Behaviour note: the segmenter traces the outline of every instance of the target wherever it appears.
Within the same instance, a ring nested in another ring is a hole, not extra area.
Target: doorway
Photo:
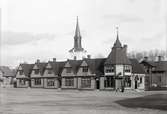
[[[100,89],[100,85],[99,78],[96,78],[96,89]]]
[[[137,89],[137,81],[135,79],[135,89]]]

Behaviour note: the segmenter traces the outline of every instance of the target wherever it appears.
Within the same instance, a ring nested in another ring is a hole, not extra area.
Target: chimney
[[[90,59],[91,59],[91,55],[87,55],[87,58]]]
[[[147,55],[146,57],[145,55],[144,60],[147,61],[148,59]]]
[[[56,62],[56,58],[53,58],[53,62]]]
[[[40,59],[38,59],[37,58],[36,63],[40,63]]]
[[[124,45],[123,47],[124,49],[124,51],[127,55],[127,45]]]
[[[162,56],[158,56],[158,61],[162,61]]]
[[[78,57],[74,56],[74,60],[77,60],[77,58]]]

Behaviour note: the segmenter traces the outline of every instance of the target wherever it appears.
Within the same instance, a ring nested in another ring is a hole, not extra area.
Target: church
[[[146,77],[144,67],[142,67],[140,63],[136,59],[132,59],[127,57],[127,45],[123,45],[121,44],[117,27],[117,35],[113,44],[111,51],[106,58],[93,58],[89,55],[87,55],[87,51],[82,47],[82,39],[80,31],[79,22],[77,17],[76,27],[75,31],[74,40],[74,44],[73,48],[69,50],[69,54],[71,55],[71,59],[67,59],[66,61],[57,61],[55,57],[53,60],[48,62],[41,62],[38,59],[34,64],[30,64],[24,63],[19,65],[16,76],[17,82],[17,87],[25,88],[29,87],[34,88],[52,88],[59,89],[57,88],[66,89],[91,90],[116,90],[121,88],[122,86],[126,89],[136,89],[145,90],[146,81],[145,80]]]

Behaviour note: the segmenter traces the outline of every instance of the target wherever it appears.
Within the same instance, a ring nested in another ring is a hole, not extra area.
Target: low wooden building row
[[[92,90],[96,89],[105,90],[112,90],[121,88],[123,86],[127,89],[140,89],[144,90],[145,88],[145,72],[143,68],[136,59],[131,59],[127,57],[127,45],[122,46],[121,42],[119,40],[118,35],[117,38],[108,57],[104,58],[92,58],[88,57],[81,60],[72,60],[68,59],[67,61],[56,61],[56,59],[52,59],[54,60],[46,63],[41,62],[38,60],[33,64],[20,64],[18,68],[16,76],[17,82],[17,87],[21,87],[42,88],[51,88],[74,89],[88,89]]]

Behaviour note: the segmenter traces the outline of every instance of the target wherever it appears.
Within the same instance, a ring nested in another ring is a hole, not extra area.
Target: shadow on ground
[[[114,101],[117,103],[121,105],[122,106],[130,108],[143,108],[156,109],[163,110],[167,111],[167,94],[153,94],[155,95],[150,95],[142,97],[132,98],[122,100]]]

